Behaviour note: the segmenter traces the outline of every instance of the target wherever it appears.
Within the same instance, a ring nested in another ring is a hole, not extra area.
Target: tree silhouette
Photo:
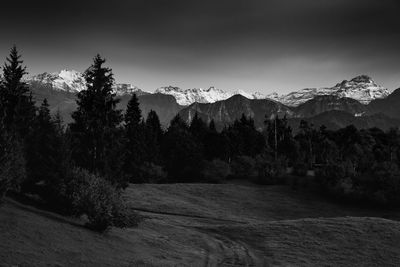
[[[146,152],[146,162],[152,162],[158,164],[161,162],[161,145],[163,134],[163,130],[162,130],[159,118],[155,111],[151,110],[148,115],[146,119],[145,128]]]
[[[98,172],[106,176],[114,182],[123,183],[115,172],[121,168],[115,165],[122,161],[115,158],[120,154],[115,150],[120,148],[121,142],[119,126],[122,120],[121,110],[115,109],[118,102],[113,91],[114,78],[111,69],[103,66],[106,61],[98,54],[94,59],[93,64],[85,71],[84,76],[86,81],[87,89],[79,92],[77,102],[78,108],[72,115],[73,121],[70,125],[70,130],[72,137],[72,155],[76,164],[93,172]]]
[[[26,69],[22,64],[21,56],[18,52],[16,46],[13,46],[8,57],[6,58],[6,62],[3,68],[3,78],[0,84],[1,113],[6,129],[15,131],[23,139],[28,135],[35,116],[35,108],[29,88],[26,83],[22,80],[23,76],[27,74]]]
[[[124,116],[125,124],[125,128],[126,150],[124,162],[124,172],[128,175],[131,182],[141,182],[141,171],[145,158],[145,146],[144,125],[142,116],[141,111],[139,107],[139,102],[136,94],[133,94],[129,102],[128,103],[126,112]]]

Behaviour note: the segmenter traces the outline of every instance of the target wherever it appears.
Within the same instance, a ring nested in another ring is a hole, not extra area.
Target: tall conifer
[[[76,164],[91,171],[100,173],[110,178],[115,182],[119,183],[122,181],[116,181],[118,176],[115,172],[118,168],[114,164],[120,161],[114,158],[119,154],[114,151],[120,147],[120,141],[119,126],[122,120],[121,110],[115,108],[118,102],[113,91],[114,80],[111,68],[103,67],[103,65],[106,61],[98,54],[94,59],[93,64],[85,71],[84,76],[86,81],[87,89],[79,92],[77,102],[79,108],[71,115],[74,121],[70,125],[70,130],[72,137],[72,156]]]

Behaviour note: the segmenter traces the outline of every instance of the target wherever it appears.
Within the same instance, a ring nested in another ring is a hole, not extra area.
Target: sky
[[[133,84],[145,90],[152,91],[159,87],[170,85],[186,88],[206,88],[213,86],[230,91],[241,89],[250,92],[258,91],[264,93],[277,92],[281,94],[308,87],[332,86],[341,81],[362,74],[370,75],[377,83],[392,90],[400,87],[400,21],[398,17],[400,10],[400,1],[396,0],[188,0],[115,0],[111,1],[77,0],[62,1],[38,0],[22,0],[2,2],[0,20],[0,60],[4,60],[13,44],[17,45],[30,74],[59,71],[63,69],[73,69],[83,71],[90,66],[93,57],[98,53],[107,59],[107,66],[112,68],[117,82]]]

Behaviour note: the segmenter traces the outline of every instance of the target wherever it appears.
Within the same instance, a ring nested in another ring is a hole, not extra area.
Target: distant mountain
[[[165,127],[167,127],[172,118],[177,115],[183,106],[179,105],[176,100],[173,96],[156,93],[157,94],[149,94],[139,95],[138,98],[140,104],[140,108],[142,112],[142,116],[146,118],[148,113],[152,110],[156,112],[159,117],[161,124]],[[120,101],[118,108],[125,110],[128,102],[131,96],[129,95],[124,95],[119,97]]]
[[[131,97],[133,92],[137,94],[139,99],[142,114],[145,118],[151,109],[152,110],[156,111],[159,116],[162,125],[167,126],[170,121],[183,107],[178,105],[174,97],[169,95],[141,93],[143,91],[130,91],[120,87],[120,93],[117,97],[120,101],[116,107],[120,109],[125,110],[128,102]],[[71,114],[76,110],[77,106],[76,102],[77,96],[77,91],[73,92],[72,90],[61,90],[55,89],[51,83],[46,84],[39,81],[30,81],[30,86],[34,100],[36,101],[36,105],[40,105],[44,98],[47,99],[52,113],[60,112],[61,115],[65,124],[72,122]]]
[[[323,125],[331,130],[336,130],[347,126],[352,125],[359,129],[366,129],[370,128],[377,127],[383,130],[387,130],[391,128],[400,126],[400,120],[398,119],[391,118],[383,114],[376,114],[365,116],[358,117],[344,111],[333,110],[331,111],[324,112],[315,116],[306,118],[306,121],[313,124],[317,128]],[[297,132],[300,124],[301,118],[289,118],[289,124],[295,132]]]
[[[76,101],[76,92],[72,92],[69,90],[55,90],[51,84],[45,84],[41,82],[31,81],[30,83],[30,87],[32,91],[32,96],[35,101],[37,106],[39,106],[45,97],[49,104],[51,113],[53,114],[59,111],[65,123],[68,123],[72,121],[71,117],[71,113],[76,110],[77,106]]]
[[[392,92],[387,98],[374,100],[368,105],[369,111],[370,114],[377,113],[382,113],[393,118],[395,118],[400,119],[400,88]]]
[[[294,115],[293,111],[289,108],[282,104],[268,99],[249,99],[241,95],[234,95],[228,99],[211,103],[195,103],[181,110],[179,113],[185,121],[190,122],[196,112],[197,112],[200,117],[207,122],[210,122],[212,118],[219,129],[220,129],[225,125],[231,124],[235,119],[239,119],[244,113],[247,117],[251,117],[255,120],[255,125],[259,128],[263,127],[265,117],[272,117],[277,114],[282,117],[286,114],[290,117]]]
[[[259,93],[249,94],[243,91],[228,92],[212,87],[208,89],[181,89],[173,86],[158,88],[154,94],[142,90],[130,84],[116,84],[114,90],[120,100],[118,107],[124,110],[133,92],[138,95],[142,112],[145,117],[150,110],[156,111],[163,125],[167,126],[171,119],[179,112],[186,121],[191,121],[196,111],[207,123],[213,118],[219,128],[231,123],[243,114],[253,117],[258,128],[263,127],[265,116],[271,117],[277,114],[281,117],[287,115],[293,123],[299,123],[300,118],[305,118],[318,125],[324,124],[331,129],[355,123],[358,127],[377,126],[384,128],[389,126],[399,126],[397,119],[400,119],[400,89],[396,90],[391,94],[384,88],[377,85],[370,77],[364,75],[353,78],[349,81],[344,81],[330,88],[310,89],[305,89],[282,96],[275,93],[267,95]],[[39,106],[44,97],[48,99],[52,113],[59,111],[67,124],[71,121],[71,114],[76,108],[76,94],[82,90],[87,89],[81,73],[74,71],[64,70],[57,73],[45,73],[34,76],[27,81],[32,89],[34,98]]]
[[[41,83],[58,91],[65,91],[74,93],[86,89],[85,81],[83,77],[82,73],[72,70],[62,70],[57,73],[47,73],[47,72],[40,74],[34,76],[29,79],[28,78],[28,82],[32,82]]]
[[[47,73],[47,72],[33,76],[27,79],[27,83],[33,83],[37,84],[40,83],[57,91],[64,91],[74,93],[80,92],[82,90],[86,89],[86,83],[82,73],[74,70],[61,70],[60,72],[52,73]],[[136,93],[137,95],[150,94],[142,90],[137,87],[130,84],[116,84],[114,88],[115,93],[120,96],[122,95]]]
[[[390,93],[387,89],[381,86],[376,84],[373,79],[366,75],[362,75],[354,78],[349,81],[345,80],[339,83],[332,87],[326,88],[308,88],[297,91],[284,95],[279,96],[278,94],[274,93],[266,96],[274,100],[282,103],[286,105],[295,107],[308,101],[312,99],[317,96],[326,95],[332,95],[334,96],[351,98],[356,100],[363,104],[367,104],[376,99],[381,99],[387,97]]]
[[[178,87],[171,86],[167,86],[156,89],[155,93],[165,94],[174,96],[180,105],[187,106],[196,102],[199,103],[212,103],[230,98],[234,95],[240,95],[244,96],[249,99],[262,99],[266,97],[258,92],[251,94],[247,93],[242,90],[238,90],[233,92],[229,92],[213,87],[206,89],[198,88],[186,89],[182,89]]]
[[[297,117],[307,118],[308,117],[312,117],[321,113],[334,110],[344,111],[352,115],[357,117],[365,115],[367,111],[367,106],[362,104],[356,100],[351,98],[343,97],[344,98],[334,95],[324,95],[320,96],[317,96],[310,100],[302,104],[297,107],[293,108],[294,113],[295,112]]]

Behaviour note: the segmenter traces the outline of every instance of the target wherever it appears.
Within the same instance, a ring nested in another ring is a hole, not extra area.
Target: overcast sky
[[[108,60],[107,64],[113,69],[117,81],[131,83],[147,90],[153,90],[161,86],[172,85],[187,88],[215,86],[224,89],[284,93],[307,87],[332,86],[344,79],[349,79],[360,74],[368,74],[378,83],[392,90],[400,86],[400,1],[396,0],[198,0],[165,0],[59,1],[22,0],[2,2],[0,20],[0,55],[2,62],[14,42],[20,50],[30,73],[53,72],[66,68],[83,71],[90,65],[94,54],[99,53]]]

